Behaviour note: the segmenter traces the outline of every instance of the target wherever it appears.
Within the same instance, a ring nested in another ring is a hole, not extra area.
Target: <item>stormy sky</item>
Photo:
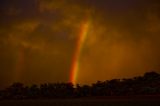
[[[86,18],[91,21],[91,23],[86,40],[82,48],[79,62],[80,64],[77,80],[78,83],[86,84],[94,82],[98,80],[105,80],[115,78],[126,78],[141,75],[148,71],[154,70],[160,73],[160,5],[160,0],[1,0],[0,3],[0,88],[14,82],[22,82],[26,84],[53,82],[68,82],[69,79],[73,56],[76,48],[76,44],[80,31],[81,24]]]

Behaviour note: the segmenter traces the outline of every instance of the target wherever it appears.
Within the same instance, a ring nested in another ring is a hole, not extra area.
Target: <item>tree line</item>
[[[143,95],[160,95],[160,74],[157,73],[152,71],[153,72],[148,72],[143,75],[144,76],[133,77],[135,78],[121,79],[115,79],[103,81],[96,81],[98,82],[91,84],[93,85],[81,85],[77,84],[75,87],[72,83],[47,83],[39,85],[36,85],[26,86],[21,83],[15,83],[8,87],[3,90],[0,91],[0,99],[45,99],[64,98],[71,98],[90,97],[96,97],[115,96],[124,96]]]

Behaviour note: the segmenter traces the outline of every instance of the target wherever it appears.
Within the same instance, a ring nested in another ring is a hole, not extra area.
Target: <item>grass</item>
[[[104,98],[89,98],[73,99],[59,99],[43,100],[4,100],[0,101],[0,106],[160,106],[160,98],[154,97],[156,98],[152,97],[147,98],[145,97],[111,97],[112,98],[108,97]]]

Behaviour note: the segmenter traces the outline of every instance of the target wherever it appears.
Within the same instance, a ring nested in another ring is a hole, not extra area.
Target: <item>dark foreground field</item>
[[[44,100],[1,100],[0,102],[0,106],[160,106],[160,98],[158,97],[111,97],[101,98],[97,97],[99,98],[91,98],[75,99],[60,99]]]

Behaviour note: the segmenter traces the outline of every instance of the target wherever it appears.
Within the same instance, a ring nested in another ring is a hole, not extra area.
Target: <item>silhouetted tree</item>
[[[76,87],[74,87],[72,83],[47,83],[39,85],[41,86],[35,85],[29,86],[25,86],[21,83],[15,83],[7,88],[3,90],[0,91],[0,99],[44,99],[63,98],[74,98],[79,97],[102,96],[116,96],[135,95],[160,95],[160,74],[152,71],[146,73],[142,76],[138,76],[133,78],[123,79],[122,80],[118,79],[109,80],[102,82],[103,81],[98,81],[90,86],[88,85],[84,85],[80,86],[78,83]]]
[[[91,87],[87,85],[79,86],[81,85],[77,84],[75,92],[76,97],[86,97],[91,96]]]
[[[7,94],[8,98],[21,99],[23,99],[26,91],[25,92],[24,85],[21,83],[14,83],[14,84],[7,88],[6,90],[8,93]]]
[[[32,85],[28,90],[28,97],[34,99],[38,98],[40,95],[40,91],[37,85]]]

